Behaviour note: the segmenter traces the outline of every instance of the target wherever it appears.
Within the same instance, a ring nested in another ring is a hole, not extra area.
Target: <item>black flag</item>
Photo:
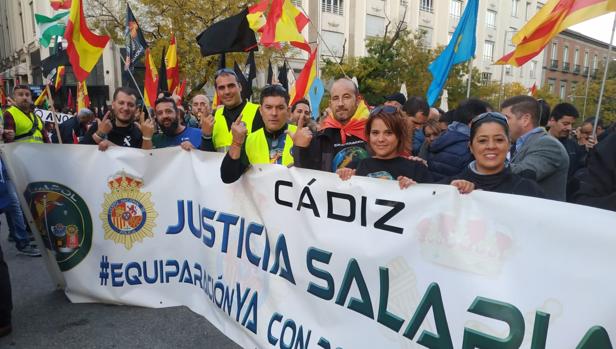
[[[200,47],[202,56],[206,56],[228,52],[245,52],[258,50],[257,42],[254,31],[250,27],[247,19],[248,9],[244,9],[243,11],[236,15],[227,18],[213,24],[198,35],[196,39]]]
[[[273,80],[273,70],[271,62],[271,60],[270,59],[268,66],[267,83],[269,85],[271,85]]]
[[[158,79],[159,77],[159,92],[169,92],[168,89],[168,84],[166,72],[167,71],[165,59],[166,53],[166,48],[163,48],[163,50],[161,58],[161,66],[160,64]]]
[[[288,73],[287,64],[286,60],[285,60],[282,67],[279,71],[278,76],[278,81],[288,92]]]
[[[127,11],[125,35],[126,47],[128,62],[127,67],[132,70],[136,61],[145,53],[145,50],[148,46],[141,29],[128,3],[127,4]]]
[[[225,53],[221,53],[219,57],[219,61],[218,70],[225,69],[226,67],[226,57]]]
[[[249,68],[248,79],[247,77],[248,83],[248,87],[249,93],[246,98],[249,99],[252,95],[252,86],[254,78],[256,78],[257,69],[255,60],[254,56],[254,52],[251,51],[247,60],[246,64]]]
[[[251,88],[243,72],[237,63],[238,62],[234,62],[234,71],[236,74],[238,78],[238,82],[239,82],[242,89],[241,93],[242,99],[247,99],[250,97],[251,93]]]

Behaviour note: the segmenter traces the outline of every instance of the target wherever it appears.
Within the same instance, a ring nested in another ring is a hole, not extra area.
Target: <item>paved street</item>
[[[3,216],[0,234],[0,242],[9,266],[13,291],[13,334],[0,339],[0,349],[23,348],[195,348],[237,348],[238,346],[228,339],[205,319],[184,307],[157,309],[99,304],[71,304],[62,291],[56,290],[46,269],[43,258],[34,258],[18,255],[14,245],[7,242],[8,234]]]

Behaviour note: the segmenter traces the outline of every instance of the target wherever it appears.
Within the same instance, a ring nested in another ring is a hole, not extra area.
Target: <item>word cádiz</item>
[[[388,310],[389,292],[389,268],[379,267],[378,308],[374,308],[373,298],[376,285],[367,285],[359,263],[354,257],[349,260],[341,281],[337,283],[334,276],[326,268],[332,258],[332,252],[312,247],[307,252],[307,271],[319,281],[309,281],[307,292],[318,298],[329,301],[376,321],[392,331],[400,334],[410,340],[414,340],[431,308],[434,318],[436,334],[425,330],[417,337],[417,343],[429,348],[453,348],[453,344],[440,287],[437,283],[430,284],[413,314],[394,314]],[[468,309],[470,313],[504,322],[510,327],[509,337],[497,338],[473,329],[464,328],[462,348],[520,348],[525,334],[525,322],[521,311],[512,304],[477,296]],[[607,330],[600,326],[594,326],[588,330],[576,348],[585,349],[612,348]],[[532,336],[531,349],[545,349],[547,340],[550,314],[538,310],[535,314]],[[359,298],[349,297],[351,288],[359,291]]]
[[[367,212],[378,212],[380,207],[390,207],[387,211],[378,218],[374,220],[372,226],[376,229],[382,230],[399,234],[403,234],[404,228],[392,225],[387,223],[405,209],[405,204],[402,202],[384,199],[374,199],[375,208],[368,207],[369,204],[367,196],[362,196],[357,199],[350,194],[337,192],[326,190],[327,208],[327,218],[345,222],[354,222],[357,218],[361,226],[366,227],[368,223]],[[316,179],[312,178],[302,190],[297,201],[291,194],[293,187],[293,182],[280,180],[276,181],[274,186],[275,202],[281,206],[294,208],[298,211],[305,210],[312,213],[316,217],[321,217],[323,206],[320,211],[317,203],[322,201],[315,201],[313,194],[311,190],[311,185],[315,183]],[[285,195],[281,195],[283,191]],[[283,190],[283,187],[288,189]]]

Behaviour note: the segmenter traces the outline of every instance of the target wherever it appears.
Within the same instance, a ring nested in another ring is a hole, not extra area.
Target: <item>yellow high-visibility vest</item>
[[[15,106],[10,106],[7,110],[13,117],[15,124],[15,142],[26,143],[44,143],[42,131],[43,129],[43,123],[38,116],[31,112],[29,116]],[[35,127],[34,133],[25,137],[22,135],[27,135]]]
[[[212,133],[212,141],[215,149],[219,152],[226,152],[228,148],[232,143],[232,135],[231,131],[227,126],[227,122],[223,114],[224,108],[218,108],[215,113],[215,121]],[[259,108],[258,104],[247,102],[241,113],[243,122],[245,122],[249,134],[251,133],[253,121]]]
[[[247,136],[245,146],[245,150],[250,164],[270,164],[270,151],[264,130],[265,129],[261,128]],[[293,144],[291,137],[287,134],[285,137],[285,142],[282,157],[282,164],[286,166],[293,164],[294,160],[291,151]],[[293,125],[288,125],[287,131],[296,132],[297,127]]]

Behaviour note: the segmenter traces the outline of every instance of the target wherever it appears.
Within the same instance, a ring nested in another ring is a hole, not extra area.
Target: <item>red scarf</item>
[[[352,118],[347,124],[343,125],[337,120],[330,115],[324,120],[323,125],[323,129],[332,128],[340,130],[342,144],[346,144],[346,139],[348,135],[351,135],[361,139],[364,141],[367,141],[365,134],[365,128],[367,119],[358,119]]]

